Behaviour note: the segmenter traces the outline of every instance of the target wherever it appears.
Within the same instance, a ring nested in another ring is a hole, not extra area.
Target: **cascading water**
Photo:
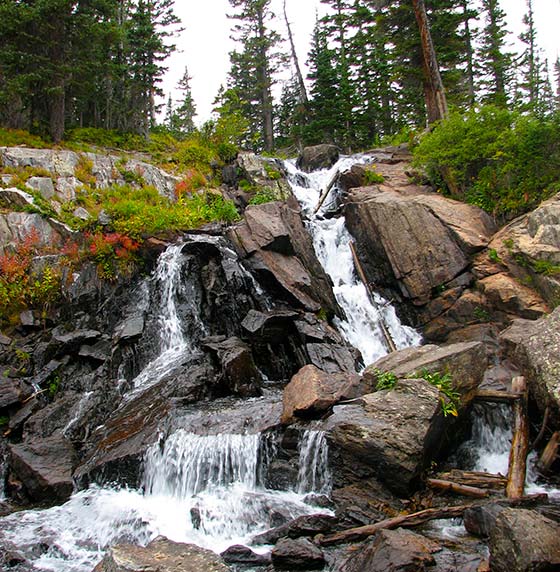
[[[328,462],[328,447],[325,434],[323,431],[308,429],[304,433],[302,438],[299,443],[299,467],[297,491],[302,494],[314,492],[322,494],[329,494],[331,490],[331,477]]]
[[[385,323],[398,349],[418,345],[421,341],[420,335],[411,328],[401,324],[396,315],[394,308],[378,295],[374,294],[374,303],[370,300],[365,286],[357,277],[350,248],[351,236],[346,228],[344,217],[323,219],[321,215],[329,206],[323,206],[314,214],[321,192],[338,172],[342,172],[357,163],[367,163],[368,156],[357,155],[352,157],[341,158],[330,170],[322,170],[307,174],[300,171],[289,161],[285,163],[292,189],[302,208],[303,213],[308,216],[307,227],[313,238],[314,248],[320,262],[334,284],[333,292],[346,317],[344,320],[338,319],[334,323],[350,344],[359,349],[366,366],[388,353],[381,330],[381,322]]]

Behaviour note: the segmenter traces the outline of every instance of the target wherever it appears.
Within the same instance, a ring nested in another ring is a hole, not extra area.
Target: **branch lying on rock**
[[[434,519],[444,519],[460,517],[471,505],[461,505],[453,507],[432,508],[406,515],[402,515],[384,520],[374,524],[348,529],[319,539],[320,545],[328,545],[361,540],[373,535],[379,531],[385,529],[393,529],[399,527],[412,527],[417,526]]]
[[[467,485],[463,485],[447,480],[427,478],[426,483],[429,487],[450,492],[453,492],[465,496],[476,498],[485,498],[489,496],[488,491],[483,489]]]
[[[510,403],[519,399],[523,396],[519,393],[509,393],[504,391],[490,390],[478,390],[473,399],[480,401],[495,402],[505,402]]]
[[[494,474],[476,471],[465,471],[454,469],[449,472],[441,473],[437,475],[437,478],[446,481],[451,481],[458,484],[472,487],[476,487],[480,489],[504,489],[507,483],[507,478],[500,474]]]

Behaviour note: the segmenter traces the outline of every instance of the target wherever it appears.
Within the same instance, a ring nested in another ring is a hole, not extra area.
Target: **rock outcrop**
[[[339,151],[336,146],[328,144],[323,144],[304,148],[297,160],[297,167],[304,172],[311,172],[316,170],[330,168],[338,161],[339,155]]]

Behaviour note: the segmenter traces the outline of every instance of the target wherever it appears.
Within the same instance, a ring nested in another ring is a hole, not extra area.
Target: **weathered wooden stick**
[[[546,474],[550,471],[552,465],[558,456],[559,452],[560,444],[560,431],[556,431],[552,436],[545,448],[538,462],[537,467],[539,471]]]
[[[493,489],[505,489],[507,482],[507,478],[500,474],[494,474],[482,472],[470,471],[463,471],[455,469],[453,471],[438,474],[437,478],[454,482],[463,485],[472,486],[480,488]]]
[[[489,496],[488,491],[483,489],[467,485],[463,485],[447,480],[428,478],[425,483],[430,487],[441,490],[448,491],[465,496],[476,498],[485,498]]]
[[[317,213],[323,204],[334,185],[338,177],[339,173],[337,170],[321,194],[319,201],[313,211],[313,216]]]
[[[420,525],[430,520],[445,518],[453,518],[460,517],[470,505],[461,505],[453,507],[432,508],[406,515],[402,515],[384,520],[374,524],[348,529],[319,539],[320,544],[327,545],[360,540],[371,536],[381,530],[386,529],[391,529],[399,527],[412,527]]]
[[[490,390],[478,390],[473,398],[480,401],[497,402],[506,402],[510,403],[521,398],[521,394],[517,393],[511,393],[502,391]]]
[[[513,403],[514,421],[514,427],[512,443],[509,459],[508,482],[506,488],[506,496],[509,498],[519,498],[523,496],[524,488],[526,477],[527,456],[529,451],[529,426],[527,412],[527,398],[525,377],[519,376],[512,379],[512,391],[515,393],[522,393],[522,397]]]
[[[379,321],[382,332],[390,353],[397,351],[397,347],[387,326],[384,320],[379,307],[375,300],[374,295],[368,282],[365,273],[358,257],[356,247],[354,241],[350,241],[349,245],[351,250],[352,256],[356,270],[360,279],[363,283],[366,289],[366,291],[371,302],[378,311],[380,320]]]

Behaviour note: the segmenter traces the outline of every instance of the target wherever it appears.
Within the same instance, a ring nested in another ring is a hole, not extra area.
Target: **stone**
[[[321,533],[327,533],[333,531],[338,523],[337,517],[324,514],[317,514],[313,515],[304,515],[272,529],[255,536],[251,542],[255,544],[273,544],[277,542],[282,538],[286,537],[290,538],[311,537]]]
[[[322,169],[327,169],[333,166],[339,159],[339,150],[335,145],[325,144],[318,145],[304,148],[298,158],[296,164],[299,169],[305,172],[310,172]]]
[[[10,345],[12,341],[11,338],[0,332],[0,345],[7,346],[9,346]]]
[[[29,391],[25,391],[23,386],[19,380],[0,376],[0,410],[18,405],[27,397],[30,395]]]
[[[40,193],[40,194],[45,200],[49,200],[53,198],[55,194],[55,188],[52,180],[50,177],[46,177],[30,177],[26,182],[27,187]]]
[[[108,226],[111,222],[111,218],[109,214],[103,209],[101,210],[100,210],[97,216],[97,220],[100,225],[104,226]]]
[[[86,344],[82,345],[79,350],[78,354],[80,357],[84,357],[89,358],[96,361],[103,362],[107,361],[111,355],[111,343],[107,340],[100,340],[92,345]]]
[[[498,515],[495,526],[491,532],[489,541],[490,557],[490,564],[492,572],[524,572],[560,570],[560,524],[549,519],[531,510],[506,508]]]
[[[73,216],[83,221],[88,221],[91,217],[90,213],[84,208],[82,207],[78,207],[72,212]]]
[[[467,509],[463,516],[464,526],[468,533],[483,537],[489,537],[496,523],[497,516],[507,507],[505,507],[497,503],[489,503],[487,504],[476,505]]]
[[[62,242],[62,238],[65,236],[61,229],[52,224],[52,219],[46,220],[40,215],[35,213],[17,212],[10,212],[6,214],[0,214],[0,251],[3,251],[6,246],[23,242],[32,232],[36,238],[37,246],[42,246],[55,247]]]
[[[373,477],[383,482],[395,494],[408,495],[417,486],[420,475],[425,466],[429,464],[442,447],[447,418],[442,416],[438,389],[423,380],[400,380],[393,389],[365,395],[354,403],[335,406],[332,414],[321,426],[326,431],[329,445],[329,462],[335,486],[343,486],[361,479]]]
[[[61,355],[64,353],[73,353],[79,351],[79,348],[84,344],[97,341],[102,335],[98,330],[79,329],[71,332],[57,331],[53,331],[52,344],[57,346],[57,355]]]
[[[42,326],[39,320],[37,320],[32,310],[25,310],[21,312],[19,317],[21,325],[28,328],[38,327]]]
[[[32,195],[16,188],[8,188],[6,189],[0,189],[0,206],[12,209],[17,209],[25,207],[28,205],[34,205],[34,200]]]
[[[23,483],[31,499],[35,501],[62,502],[67,501],[73,490],[72,470],[76,460],[76,452],[70,443],[61,437],[54,436],[44,439],[36,438],[28,443],[9,445],[12,470]]]
[[[231,172],[224,168],[226,179],[224,182],[233,186],[238,186],[240,179],[244,179],[256,189],[266,188],[276,200],[284,200],[291,196],[291,188],[286,179],[286,172],[283,164],[281,160],[262,157],[250,152],[240,152],[236,159],[235,171]]]
[[[306,419],[319,417],[339,401],[347,399],[352,399],[366,393],[366,389],[360,383],[360,377],[356,374],[340,374],[325,373],[312,364],[302,367],[290,381],[284,390],[283,397],[283,404],[282,423],[287,424],[294,423],[298,417]]]
[[[325,563],[325,559],[322,550],[306,539],[301,538],[299,539],[281,538],[273,549],[271,553],[272,560],[275,570],[309,570],[322,569]]]
[[[360,352],[350,346],[322,343],[310,343],[305,346],[311,364],[327,373],[336,374],[341,372],[346,373],[353,373],[360,369],[362,362]]]
[[[109,548],[102,561],[95,567],[93,572],[226,572],[231,571],[220,556],[209,550],[190,544],[174,542],[164,537],[158,537],[145,547],[129,544],[118,544]]]
[[[462,404],[467,406],[483,379],[488,363],[485,346],[482,342],[473,341],[471,342],[463,342],[442,346],[430,344],[408,348],[391,353],[366,368],[363,374],[364,381],[372,388],[376,383],[376,369],[385,372],[392,372],[399,378],[413,377],[418,373],[425,369],[432,373],[437,372],[451,374],[454,389],[460,393]]]
[[[479,287],[486,297],[489,302],[497,309],[514,315],[522,318],[531,319],[536,319],[549,312],[549,307],[539,294],[532,289],[521,284],[511,276],[505,273],[499,273],[484,278],[477,283]]]
[[[435,563],[433,553],[442,549],[436,542],[411,531],[400,528],[395,530],[381,530],[376,534],[374,539],[361,545],[361,549],[356,551],[343,562],[338,569],[341,572],[428,572]]]
[[[534,321],[519,319],[513,321],[512,325],[500,334],[500,341],[504,349],[504,357],[509,358],[526,378],[530,394],[542,413],[550,405],[551,421],[556,426],[560,425],[560,308],[556,308],[551,314]]]
[[[113,335],[113,339],[115,342],[126,341],[126,342],[134,340],[141,336],[145,327],[145,320],[143,315],[136,315],[127,318],[120,324],[116,327]]]
[[[241,545],[233,545],[220,554],[225,563],[231,564],[238,564],[250,566],[262,566],[270,564],[271,560],[270,554],[258,554],[252,551],[249,547]]]
[[[263,312],[251,309],[242,321],[241,325],[250,335],[258,337],[268,342],[280,342],[286,339],[295,329],[293,325],[294,321],[299,315],[298,313],[290,310],[274,310]]]

